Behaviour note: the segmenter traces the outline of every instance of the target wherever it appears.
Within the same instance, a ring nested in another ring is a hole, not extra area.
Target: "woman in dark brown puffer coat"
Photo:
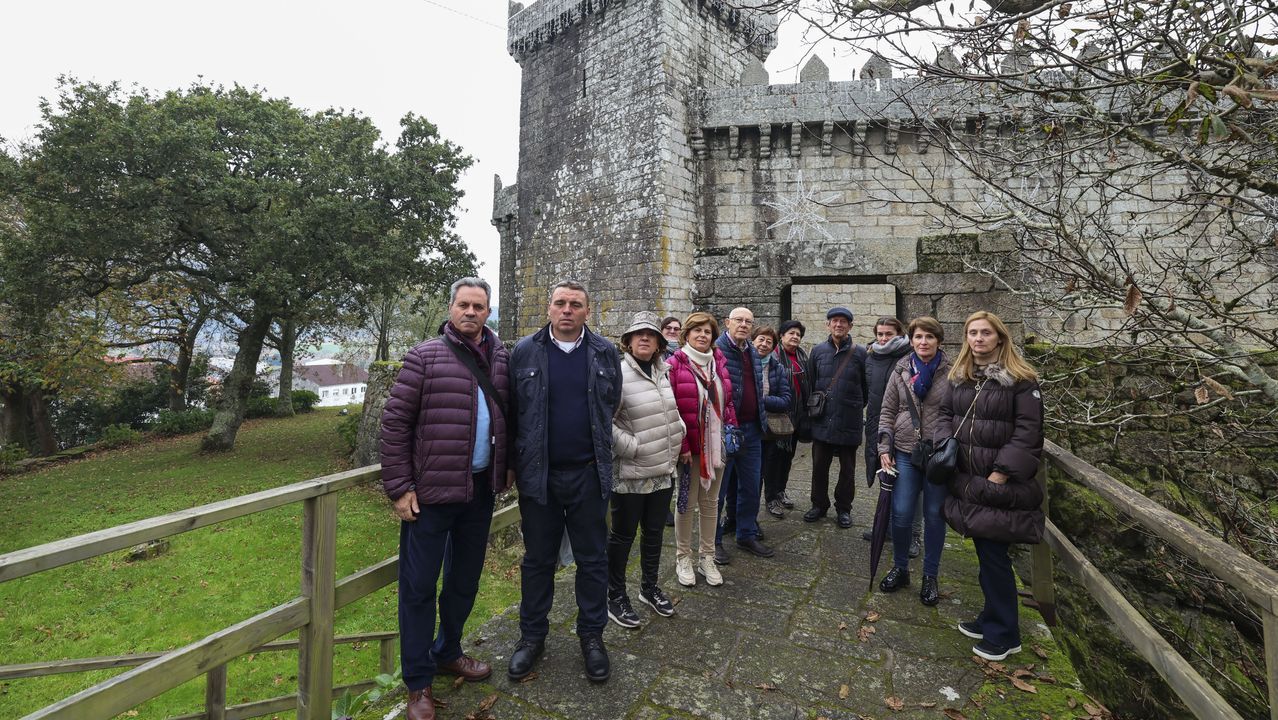
[[[986,604],[976,619],[959,623],[960,632],[979,641],[973,648],[974,654],[995,662],[1021,650],[1016,582],[1009,554],[1010,543],[1041,543],[1044,528],[1043,491],[1036,476],[1043,445],[1043,409],[1036,371],[1020,357],[1003,322],[993,313],[978,311],[965,321],[963,346],[948,375],[936,437],[956,435],[960,442],[957,469],[944,505],[945,519],[958,533],[972,538],[979,559],[979,579]]]

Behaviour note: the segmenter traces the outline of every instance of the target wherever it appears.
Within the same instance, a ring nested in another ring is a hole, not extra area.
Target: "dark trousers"
[[[756,538],[758,531],[757,517],[759,512],[763,443],[763,428],[758,421],[741,423],[740,428],[743,438],[739,451],[727,459],[719,496],[719,521],[716,531],[716,545],[721,545],[724,532],[724,518],[734,518],[736,526],[736,538],[741,541]]]
[[[766,501],[779,500],[785,492],[795,453],[797,443],[792,437],[784,441],[785,445],[780,441],[767,441],[764,446],[763,473],[764,496]]]
[[[641,569],[641,588],[656,587],[659,571],[661,550],[666,517],[673,491],[672,487],[648,493],[613,493],[611,497],[612,519],[607,551],[608,555],[608,591],[610,597],[626,596],[626,568],[637,529],[643,529],[640,547]]]
[[[520,630],[523,638],[533,641],[543,640],[549,631],[548,615],[553,603],[554,576],[558,563],[560,544],[566,529],[575,561],[575,594],[578,608],[577,631],[579,636],[601,633],[607,622],[607,598],[608,568],[606,550],[608,532],[606,523],[607,501],[601,494],[597,468],[593,465],[570,470],[549,470],[547,480],[547,499],[544,505],[521,495],[519,501],[525,552],[521,566]]]
[[[855,492],[854,478],[857,449],[857,445],[835,445],[814,439],[812,446],[812,458],[813,470],[810,499],[813,507],[828,511],[830,506],[829,491],[829,472],[833,458],[837,455],[840,464],[838,477],[834,493],[834,507],[838,513],[850,512]]]
[[[494,504],[488,470],[474,476],[474,497],[473,502],[421,505],[416,521],[400,523],[398,605],[401,657],[404,683],[411,692],[430,686],[438,663],[454,661],[463,653],[460,643],[465,622],[473,608],[483,567]],[[436,591],[442,569],[443,579],[437,602]],[[439,628],[436,636],[436,607],[438,603]]]
[[[1018,616],[1018,600],[1015,577],[1009,553],[1009,543],[975,537],[973,541],[979,562],[979,582],[984,595],[984,607],[977,619],[985,639],[994,644],[1009,647],[1021,645]]]

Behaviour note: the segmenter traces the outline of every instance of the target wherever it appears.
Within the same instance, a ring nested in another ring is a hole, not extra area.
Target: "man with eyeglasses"
[[[762,378],[763,364],[749,338],[754,322],[753,313],[747,308],[739,307],[732,310],[727,320],[725,332],[715,341],[725,358],[732,386],[732,396],[742,440],[739,451],[727,460],[720,492],[720,521],[716,533],[715,563],[728,564],[731,560],[722,544],[723,534],[733,525],[726,521],[735,516],[736,545],[758,557],[772,557],[775,551],[761,542],[757,517],[760,505],[763,422],[766,417]]]
[[[819,413],[812,417],[812,460],[811,507],[802,518],[807,522],[815,522],[826,516],[830,508],[829,473],[833,459],[837,456],[840,464],[838,478],[834,492],[834,502],[838,527],[845,529],[853,526],[850,513],[855,491],[854,475],[858,450],[863,434],[863,412],[867,391],[865,377],[866,351],[849,337],[854,314],[845,307],[837,306],[827,311],[828,339],[812,350],[810,358],[810,378],[813,393],[824,393],[825,400]]]

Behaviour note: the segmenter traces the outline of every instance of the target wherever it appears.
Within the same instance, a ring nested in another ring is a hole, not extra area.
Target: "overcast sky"
[[[481,274],[496,285],[499,265],[498,235],[489,223],[493,174],[499,174],[507,185],[516,180],[520,68],[505,51],[507,0],[367,0],[363,2],[247,0],[209,2],[142,0],[41,0],[7,4],[0,44],[0,136],[11,142],[33,137],[39,120],[38,99],[55,95],[58,75],[165,90],[188,85],[202,76],[205,82],[262,87],[270,96],[286,96],[299,106],[313,110],[334,107],[358,110],[376,123],[389,143],[398,136],[398,120],[409,111],[426,117],[477,161],[461,182],[465,192],[457,230],[482,262]],[[804,54],[797,27],[783,25],[782,46],[767,62],[774,83],[797,81],[796,61]],[[817,50],[831,66],[833,79],[849,79],[854,62],[844,52],[822,47]]]

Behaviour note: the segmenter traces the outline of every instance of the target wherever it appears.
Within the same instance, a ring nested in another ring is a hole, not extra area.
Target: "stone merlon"
[[[518,204],[518,184],[502,187],[500,176],[494,175],[493,206],[491,220],[493,224],[513,220],[517,214]]]
[[[582,23],[593,16],[601,17],[609,7],[625,4],[628,0],[541,0],[519,10],[509,18],[507,46],[509,54],[519,62],[542,47],[551,43],[569,28]],[[752,53],[763,61],[776,46],[777,18],[769,12],[742,7],[756,2],[756,0],[684,0],[685,4],[718,19],[722,25],[746,39]],[[767,5],[766,0],[757,0],[759,5]],[[510,8],[516,11],[517,3]]]

